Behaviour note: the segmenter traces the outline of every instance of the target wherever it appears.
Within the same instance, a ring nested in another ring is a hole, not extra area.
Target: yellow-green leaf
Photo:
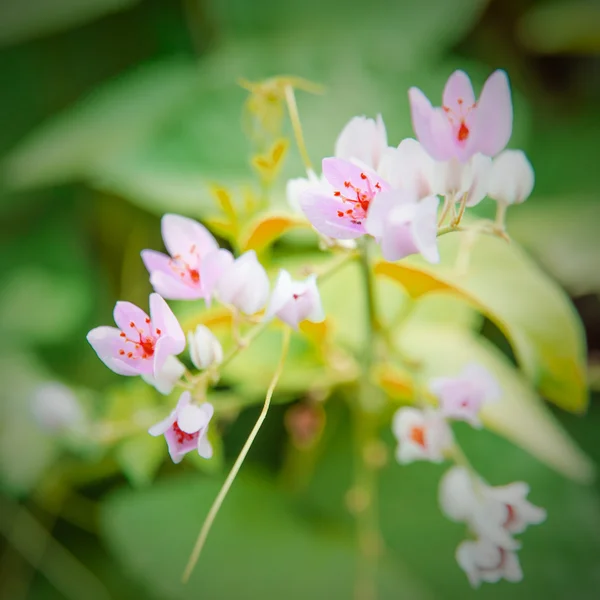
[[[267,216],[262,215],[257,219],[253,220],[246,228],[242,236],[241,248],[245,251],[252,249],[259,253],[265,249],[277,239],[290,230],[297,228],[308,227],[308,223],[305,219],[289,214],[282,213],[278,214],[269,213]]]
[[[585,370],[585,341],[582,325],[566,294],[516,245],[491,236],[477,236],[466,253],[467,235],[457,233],[440,238],[441,265],[430,265],[417,258],[392,265],[381,263],[377,265],[376,272],[401,284],[411,295],[416,297],[436,291],[451,292],[470,302],[495,323],[509,340],[524,371],[543,396],[565,409],[577,412],[585,410],[588,400]]]

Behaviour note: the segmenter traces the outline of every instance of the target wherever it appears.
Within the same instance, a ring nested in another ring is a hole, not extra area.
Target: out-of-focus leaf
[[[198,83],[196,70],[192,62],[177,60],[170,60],[140,67],[94,91],[91,95],[32,134],[9,154],[3,164],[3,175],[8,186],[22,189],[54,184],[89,177],[101,173],[112,164],[119,164],[123,152],[134,147],[145,146],[151,135],[161,131],[181,108],[192,100]]]
[[[0,331],[6,336],[35,343],[53,342],[73,333],[87,315],[90,308],[91,300],[86,282],[76,277],[53,273],[35,266],[26,266],[8,275],[0,293]]]
[[[537,53],[554,55],[559,54],[587,55],[600,53],[600,7],[597,3],[587,0],[576,0],[560,1],[554,0],[553,2],[536,4],[532,5],[526,13],[522,16],[518,26],[519,39],[524,46]]]
[[[234,0],[224,4],[216,2],[214,6],[222,27],[235,35],[259,32],[263,35],[301,30],[306,33],[305,46],[317,43],[324,45],[330,43],[330,51],[334,50],[334,41],[338,32],[344,32],[351,38],[351,32],[362,33],[360,48],[366,60],[384,56],[404,66],[440,55],[442,51],[459,41],[476,22],[486,5],[488,0],[450,0],[441,3],[436,0],[428,0],[418,3],[407,0],[374,0],[368,5],[346,3],[341,11],[338,4],[307,0],[301,3],[282,3],[275,0],[260,0],[250,5],[242,0]],[[294,44],[295,40],[289,40],[289,35],[281,35],[278,45]],[[350,53],[352,44],[346,44],[343,50]],[[300,48],[294,47],[295,53],[301,54]],[[280,49],[276,47],[271,50],[276,54]],[[294,73],[302,71],[288,70],[284,72]]]
[[[0,390],[0,486],[5,490],[15,494],[23,494],[33,489],[40,479],[58,456],[60,448],[57,440],[40,429],[34,419],[31,404],[35,388],[44,381],[44,368],[31,356],[13,352],[3,354],[0,358],[0,375],[2,382]]]
[[[486,340],[466,330],[447,325],[425,326],[421,323],[409,324],[399,337],[400,346],[405,354],[420,364],[420,375],[425,381],[433,377],[457,375],[467,363],[473,362],[483,365],[496,377],[502,389],[501,401],[487,405],[482,412],[482,419],[486,426],[528,451],[541,461],[569,477],[580,482],[589,482],[594,473],[594,467],[590,460],[576,445],[523,377],[499,350]]]
[[[135,4],[140,0],[4,0],[0,6],[0,45],[6,45],[18,43],[33,38],[54,33],[92,21],[102,16],[128,8]]]
[[[261,215],[248,224],[242,234],[242,238],[241,247],[243,251],[252,249],[259,253],[274,242],[277,239],[287,232],[295,228],[310,227],[306,219],[290,214],[276,214],[270,213],[267,215]]]
[[[416,272],[419,289],[423,289],[422,280],[424,274],[430,276],[432,289],[437,285],[444,291],[450,286],[462,297],[469,300],[484,314],[493,320],[510,341],[521,366],[542,395],[565,409],[580,412],[587,407],[587,395],[585,369],[585,339],[580,321],[568,298],[559,287],[540,270],[517,246],[491,236],[478,236],[468,252],[468,256],[460,252],[467,237],[460,234],[451,234],[440,239],[441,265],[432,266],[419,259],[412,259],[391,265],[381,265],[377,268],[409,290]]]
[[[152,482],[157,471],[167,454],[167,450],[163,439],[158,439],[149,435],[146,431],[125,440],[118,447],[116,451],[116,458],[125,475],[133,486],[144,486],[148,485]]]
[[[575,296],[600,292],[600,274],[597,258],[600,254],[600,202],[598,197],[591,195],[535,198],[533,202],[528,202],[508,213],[508,229],[512,237],[517,240],[534,255],[544,268]]]
[[[290,600],[310,598],[327,600],[346,599],[352,596],[355,555],[355,544],[348,532],[320,527],[296,512],[268,480],[249,477],[243,474],[237,480],[221,510],[190,582],[185,586],[179,581],[199,528],[219,487],[219,481],[198,482],[196,478],[164,481],[150,489],[133,494],[124,490],[104,503],[102,514],[102,529],[109,546],[126,567],[149,588],[170,599],[188,598],[191,590],[202,590],[202,595],[215,600],[238,598],[276,598],[283,595]],[[399,589],[415,600],[431,598],[425,585],[407,573],[400,562],[388,555],[381,562],[377,581],[380,599],[396,598]],[[236,576],[223,577],[223,564]]]

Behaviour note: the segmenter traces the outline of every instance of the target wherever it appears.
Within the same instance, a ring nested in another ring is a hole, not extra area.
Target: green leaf
[[[151,483],[166,455],[166,447],[162,438],[158,439],[149,435],[146,431],[127,439],[120,443],[116,450],[116,459],[130,483],[135,486],[145,486]]]
[[[543,268],[562,284],[574,297],[600,292],[600,275],[596,258],[600,252],[600,205],[596,196],[592,195],[564,195],[566,196],[534,198],[532,202],[527,202],[515,209],[509,211],[507,223],[511,237],[517,240],[539,261]]]
[[[181,585],[180,578],[199,529],[219,486],[219,482],[185,478],[168,480],[142,492],[121,491],[104,503],[101,515],[103,533],[111,549],[131,573],[164,598],[188,598],[192,590],[201,590],[202,597],[226,600],[234,598],[277,598],[283,595],[290,600],[309,598],[339,600],[352,597],[355,544],[346,531],[316,524],[291,506],[267,479],[242,475],[236,481],[217,518],[199,562],[187,586]],[[432,598],[426,588],[417,580],[405,572],[401,563],[388,555],[382,562],[377,583],[381,600],[396,598],[399,589],[415,600]],[[233,576],[223,576],[224,565]]]
[[[135,4],[140,0],[54,0],[50,1],[46,0],[4,0],[0,6],[0,45],[6,45],[18,43],[34,38],[59,32],[94,20],[102,16],[128,8]]]
[[[6,158],[3,164],[3,173],[7,185],[12,188],[25,189],[91,177],[121,162],[122,154],[134,147],[146,146],[149,137],[164,128],[193,96],[197,83],[197,75],[192,62],[179,60],[166,60],[140,67],[104,85],[78,104],[46,124],[23,141]]]
[[[469,234],[451,234],[441,238],[439,244],[442,261],[439,266],[430,265],[419,259],[411,259],[394,264],[380,263],[377,268],[378,272],[400,283],[409,291],[414,281],[418,282],[418,295],[438,290],[452,292],[470,302],[497,325],[511,343],[521,367],[543,396],[565,409],[577,412],[585,411],[588,400],[586,381],[586,352],[584,332],[580,321],[566,294],[531,261],[515,243],[509,244],[499,238],[481,235],[471,238]],[[427,287],[422,284],[427,277]]]
[[[595,470],[592,462],[577,446],[521,374],[498,349],[485,339],[467,330],[450,325],[426,325],[417,321],[408,323],[399,336],[400,346],[405,354],[420,364],[420,375],[425,381],[434,377],[455,375],[470,362],[475,362],[484,366],[496,377],[502,389],[502,399],[485,407],[481,413],[485,426],[525,449],[541,461],[565,475],[577,481],[588,482],[593,478]]]

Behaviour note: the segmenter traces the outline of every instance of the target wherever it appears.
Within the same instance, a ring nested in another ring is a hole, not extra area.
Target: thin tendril
[[[282,372],[289,348],[290,334],[290,329],[286,326],[284,333],[280,360],[274,373],[266,395],[262,410],[255,424],[222,487],[214,501],[204,522],[182,577],[182,582],[186,584],[198,560],[214,521],[254,441],[266,417],[274,391]]]
[[[295,140],[303,162],[307,172],[312,171],[312,165],[305,144],[297,106],[292,85],[285,85],[285,96],[288,108],[290,118],[294,132]]]

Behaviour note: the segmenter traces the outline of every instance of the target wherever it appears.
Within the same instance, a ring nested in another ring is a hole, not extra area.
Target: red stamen
[[[459,141],[463,141],[467,139],[470,133],[468,128],[463,121],[458,131],[457,137]]]
[[[124,355],[125,353],[125,352],[122,348],[119,352],[120,355]]]
[[[361,179],[366,180],[367,178],[366,174],[362,172],[361,173],[360,175]]]
[[[198,283],[200,280],[200,275],[197,269],[189,269],[189,273],[191,278],[194,283]]]
[[[338,210],[337,212],[337,216],[341,218],[342,217],[344,216],[344,212]]]
[[[423,427],[412,427],[410,434],[410,439],[424,448],[425,446],[425,433]]]
[[[334,194],[334,196],[338,197],[341,196],[341,192],[339,191],[335,191]]]
[[[182,444],[187,441],[191,441],[198,437],[199,432],[194,433],[190,434],[182,431],[178,425],[177,420],[173,425],[173,430],[176,436],[177,443]]]

